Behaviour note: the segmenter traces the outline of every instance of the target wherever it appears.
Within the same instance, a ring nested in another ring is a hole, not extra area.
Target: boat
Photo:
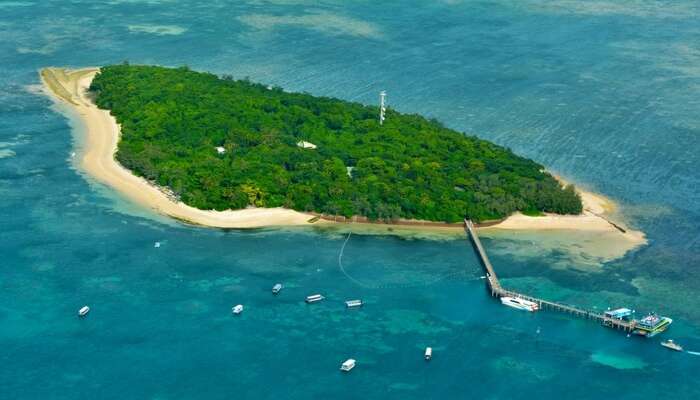
[[[272,288],[272,293],[274,294],[278,294],[280,292],[283,287],[281,283],[276,283]]]
[[[671,318],[661,316],[651,313],[640,320],[634,321],[634,328],[633,333],[641,336],[652,337],[668,329],[668,328],[673,321]]]
[[[672,350],[681,352],[683,351],[683,347],[674,342],[673,340],[669,339],[660,343],[662,346]]]
[[[361,307],[363,304],[362,300],[358,299],[356,300],[351,300],[345,301],[346,307],[349,308],[357,307]]]
[[[233,314],[237,314],[235,315],[242,313],[244,306],[240,304],[237,305],[232,308],[232,309]]]
[[[425,360],[427,361],[431,360],[432,356],[432,348],[430,347],[426,347],[424,355]]]
[[[79,309],[78,314],[80,317],[84,317],[85,316],[89,313],[90,309],[88,306],[83,306],[83,307]]]
[[[159,248],[161,247],[161,243],[159,242],[155,242],[154,244],[154,248]]]
[[[316,294],[308,296],[305,298],[306,303],[312,303],[316,302],[321,301],[325,298],[320,294]]]
[[[347,360],[341,364],[340,370],[346,372],[348,372],[354,368],[356,364],[356,360],[354,359],[349,359]]]
[[[533,312],[538,310],[539,306],[534,302],[527,300],[515,297],[504,296],[500,298],[501,302],[505,305],[514,308],[528,311]]]

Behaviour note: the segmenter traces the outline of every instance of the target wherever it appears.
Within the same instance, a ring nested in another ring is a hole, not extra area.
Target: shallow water
[[[113,0],[109,2],[80,1],[0,2],[0,302],[0,399],[366,398],[550,398],[595,399],[605,397],[637,399],[665,396],[686,400],[700,397],[700,357],[663,350],[657,341],[671,337],[696,354],[700,349],[700,254],[698,149],[700,144],[700,10],[695,1],[613,1],[405,1],[398,3],[272,1],[223,2]],[[639,312],[657,311],[675,318],[670,332],[645,341],[552,313],[524,314],[501,306],[487,296],[476,258],[466,242],[351,235],[339,266],[338,257],[346,237],[343,232],[308,230],[219,231],[184,226],[151,214],[92,181],[73,166],[74,137],[68,120],[37,92],[37,69],[49,65],[82,67],[125,61],[180,65],[357,101],[375,102],[378,90],[387,89],[392,108],[437,117],[448,125],[504,144],[587,188],[600,191],[623,204],[618,218],[648,234],[649,245],[610,263],[591,258],[543,235],[484,238],[504,285],[586,307],[630,306]],[[359,366],[346,376],[337,371],[342,360],[356,357]],[[361,297],[367,304],[360,310],[345,310],[342,300]],[[320,304],[304,305],[303,297],[319,291],[329,298]],[[424,346],[434,347],[434,358],[428,364],[421,359]],[[93,309],[87,318],[79,319],[74,314],[85,303]],[[279,297],[269,291],[278,280],[286,285]],[[229,309],[240,302],[247,308],[236,318]]]

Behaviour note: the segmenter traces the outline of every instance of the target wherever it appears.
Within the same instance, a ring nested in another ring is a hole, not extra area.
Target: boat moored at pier
[[[632,333],[642,336],[648,337],[652,337],[658,334],[667,330],[670,325],[673,321],[671,318],[660,316],[653,313],[635,322],[635,328]]]
[[[505,305],[514,308],[528,311],[533,312],[538,310],[539,306],[534,302],[516,297],[504,296],[499,299]]]

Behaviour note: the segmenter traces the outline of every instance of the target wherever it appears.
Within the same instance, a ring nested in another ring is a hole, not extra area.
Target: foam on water
[[[598,352],[591,355],[591,360],[599,364],[608,366],[619,370],[642,369],[648,365],[645,362],[638,358],[630,355],[601,352]]]
[[[143,33],[159,35],[181,35],[187,31],[187,29],[182,27],[171,25],[145,25],[142,24],[138,25],[128,25],[128,31],[136,33]]]
[[[268,30],[289,27],[299,27],[309,29],[323,33],[333,35],[347,35],[365,38],[381,39],[382,35],[380,29],[370,23],[345,16],[326,12],[298,15],[290,15],[282,16],[258,14],[245,15],[238,18],[240,21],[249,26],[259,30]]]

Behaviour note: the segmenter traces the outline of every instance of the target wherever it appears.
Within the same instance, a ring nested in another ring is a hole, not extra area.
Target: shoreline
[[[134,174],[116,161],[115,156],[120,135],[120,128],[115,119],[108,111],[99,109],[85,93],[99,68],[87,68],[72,70],[61,68],[45,68],[40,71],[41,80],[47,94],[68,112],[77,116],[85,128],[84,149],[79,161],[80,167],[98,181],[116,190],[128,198],[159,213],[173,218],[184,223],[208,227],[244,229],[249,228],[309,226],[335,226],[350,225],[371,231],[383,231],[389,234],[398,234],[404,231],[427,231],[454,234],[463,230],[461,224],[448,224],[418,221],[401,221],[395,224],[337,221],[332,217],[316,218],[318,213],[305,213],[283,208],[255,208],[220,211],[196,209],[174,199],[165,188],[161,188]],[[579,190],[585,210],[581,215],[548,215],[532,217],[516,213],[497,223],[487,223],[483,230],[524,231],[554,231],[559,230],[572,231],[617,232],[627,242],[630,249],[646,243],[644,233],[630,230],[608,220],[604,215],[614,210],[616,204],[603,196]]]
[[[46,68],[41,71],[41,81],[53,100],[67,107],[67,111],[77,116],[85,129],[84,152],[80,154],[79,164],[81,168],[98,181],[116,190],[130,199],[159,213],[173,218],[181,222],[196,225],[220,228],[254,228],[278,226],[289,226],[320,225],[307,222],[314,216],[283,208],[257,208],[221,211],[201,210],[176,201],[164,190],[137,176],[117,162],[114,156],[117,150],[117,144],[120,138],[120,129],[114,117],[107,111],[100,109],[84,94],[99,68],[87,68],[75,70],[68,70],[57,68]]]

